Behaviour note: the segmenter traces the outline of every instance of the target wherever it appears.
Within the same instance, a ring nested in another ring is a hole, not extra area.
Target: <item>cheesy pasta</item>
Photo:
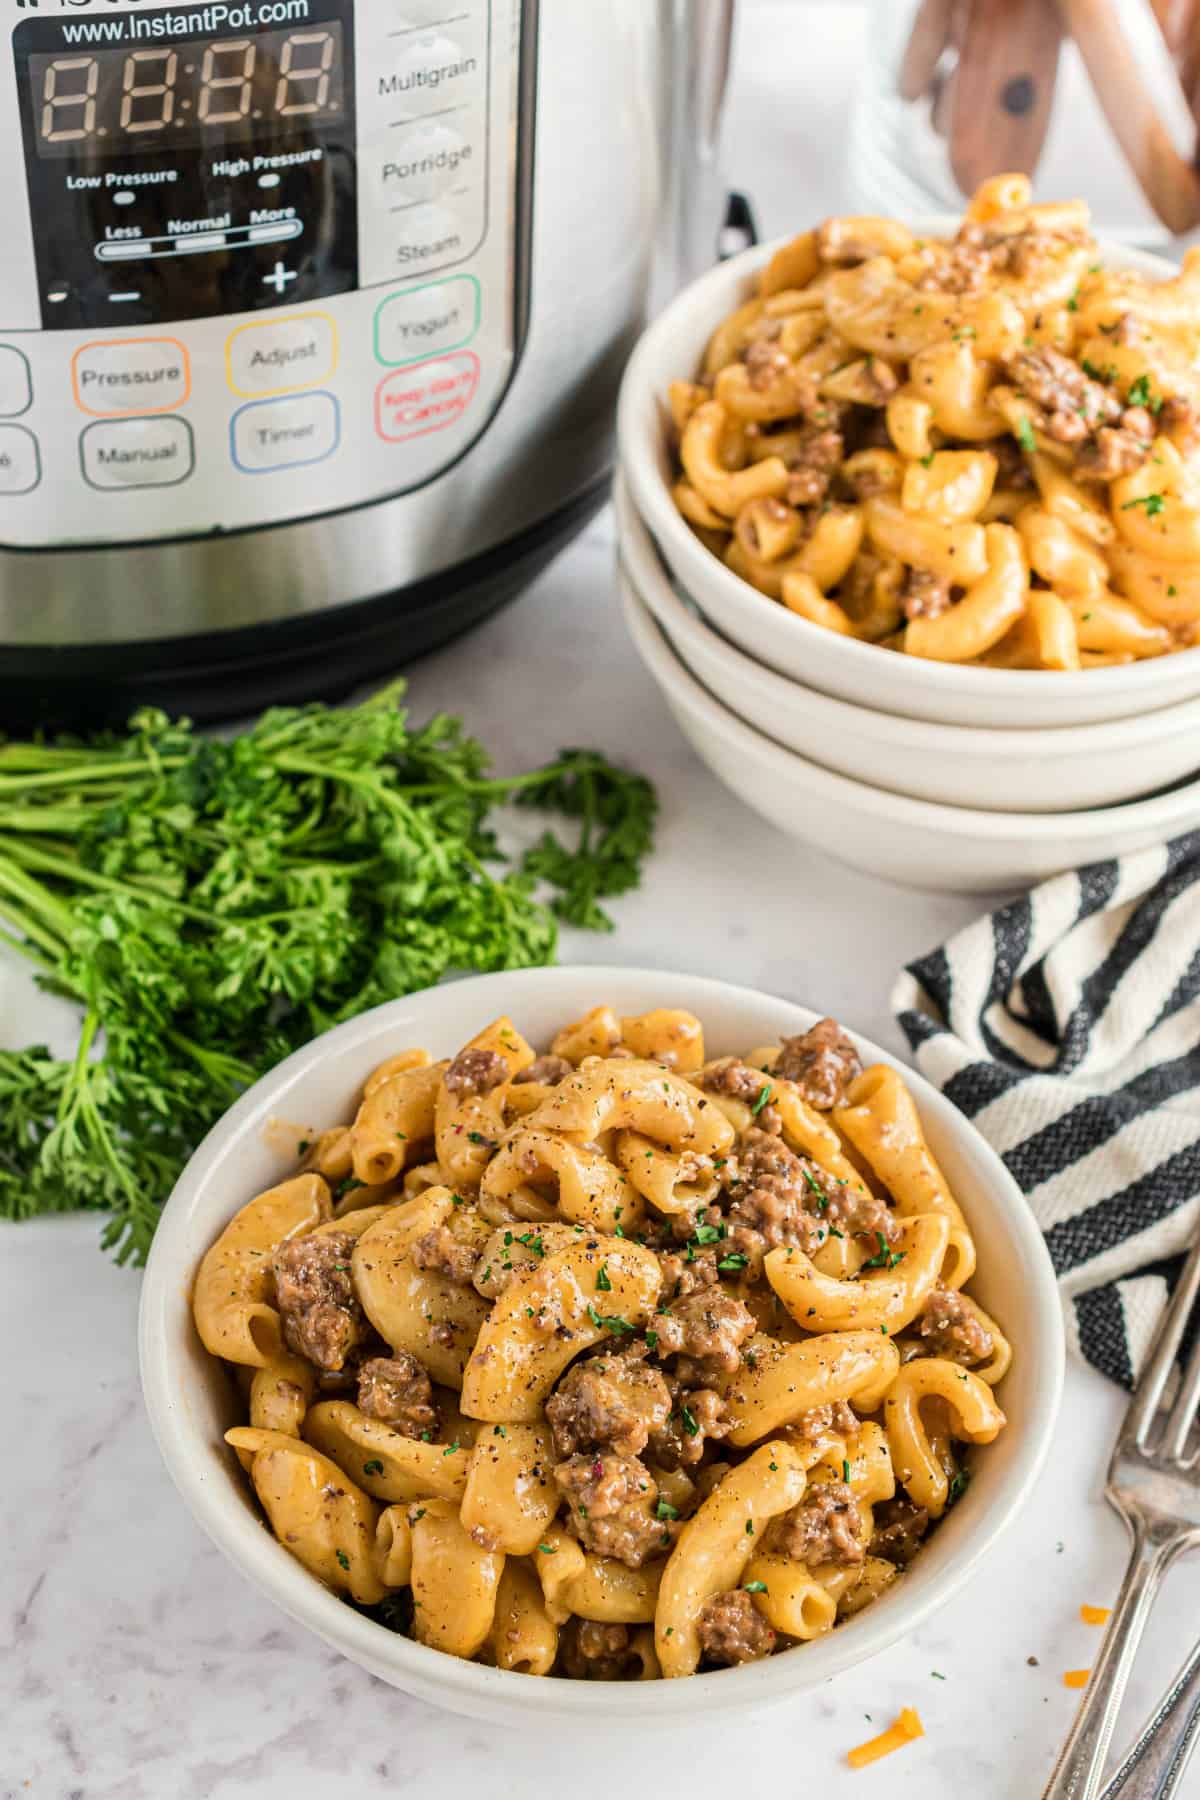
[[[708,1057],[700,1020],[676,1010],[623,1018],[599,1006],[538,1054],[508,1018],[497,1019],[447,1062],[403,1050],[368,1078],[354,1115],[298,1146],[298,1172],[242,1207],[201,1262],[192,1299],[199,1338],[233,1375],[247,1421],[226,1433],[272,1531],[297,1561],[348,1603],[430,1648],[528,1675],[607,1680],[670,1679],[757,1659],[821,1637],[891,1588],[968,1482],[970,1447],[990,1444],[1006,1424],[995,1390],[1012,1358],[1001,1328],[962,1288],[976,1263],[969,1227],[930,1151],[909,1092],[891,1068],[863,1069],[853,1041],[831,1020],[743,1056]]]
[[[978,190],[954,239],[921,238],[888,219],[834,218],[782,247],[759,275],[758,292],[716,329],[696,378],[672,383],[669,399],[677,469],[673,500],[693,530],[737,574],[796,615],[835,632],[912,656],[1010,669],[1083,670],[1151,657],[1200,644],[1200,249],[1189,252],[1177,277],[1160,282],[1102,265],[1084,204],[1034,205],[1024,176],[1001,176]]]

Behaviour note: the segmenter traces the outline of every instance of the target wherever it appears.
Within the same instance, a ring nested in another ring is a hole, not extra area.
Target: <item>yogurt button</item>
[[[394,367],[468,344],[474,337],[480,324],[481,292],[478,280],[474,276],[460,275],[423,284],[384,299],[376,313],[376,357],[383,363]]]

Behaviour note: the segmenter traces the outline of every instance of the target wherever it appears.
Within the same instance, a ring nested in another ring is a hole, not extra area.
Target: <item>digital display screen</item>
[[[346,76],[344,34],[339,20],[318,25],[170,44],[74,50],[58,54],[31,54],[28,59],[29,99],[39,157],[72,159],[91,152],[110,157],[197,145],[247,141],[283,126],[338,125],[345,117]]]

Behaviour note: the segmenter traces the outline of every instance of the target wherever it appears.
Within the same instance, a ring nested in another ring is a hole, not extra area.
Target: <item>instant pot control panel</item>
[[[0,545],[31,549],[135,542],[255,528],[366,504],[422,486],[458,459],[486,427],[509,382],[523,329],[527,146],[534,58],[532,7],[513,0],[34,0],[13,25],[0,90]]]

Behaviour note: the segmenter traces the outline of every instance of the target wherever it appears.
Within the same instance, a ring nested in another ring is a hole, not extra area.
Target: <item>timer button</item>
[[[76,403],[83,411],[97,417],[170,412],[187,401],[190,395],[191,379],[188,352],[178,339],[163,337],[96,341],[82,346],[72,358],[72,378]]]
[[[471,342],[479,328],[481,313],[481,291],[479,281],[471,275],[459,275],[425,284],[387,297],[377,309],[375,321],[375,351],[378,362],[391,366],[398,366],[462,347]]]
[[[27,411],[32,403],[32,380],[29,362],[22,352],[12,346],[0,346],[0,417],[17,417]]]
[[[13,496],[25,494],[37,487],[41,479],[41,460],[37,439],[26,428],[15,425],[2,425],[0,429],[0,496]]]
[[[338,361],[337,330],[333,318],[324,312],[275,318],[242,326],[233,332],[225,345],[228,384],[234,393],[247,399],[295,392],[327,382],[333,375]]]
[[[261,401],[240,408],[231,421],[231,447],[234,464],[245,473],[258,474],[323,462],[334,453],[340,443],[340,408],[334,396],[326,391],[280,399]]]
[[[176,486],[191,476],[195,463],[193,434],[185,419],[162,416],[111,422],[97,422],[85,428],[80,439],[80,459],[85,480],[94,488],[106,490],[137,489]]]

